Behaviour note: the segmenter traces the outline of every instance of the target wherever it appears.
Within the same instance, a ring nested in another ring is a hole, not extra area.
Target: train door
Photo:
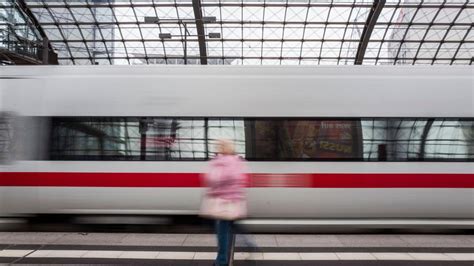
[[[1,151],[2,161],[1,165],[0,188],[0,212],[8,214],[34,214],[40,212],[40,203],[38,191],[38,173],[41,167],[39,162],[45,155],[45,136],[44,131],[46,128],[45,119],[33,117],[7,116],[4,115],[0,120],[0,138],[2,138]]]

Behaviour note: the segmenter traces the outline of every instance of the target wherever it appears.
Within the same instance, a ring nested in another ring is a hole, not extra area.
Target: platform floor
[[[470,265],[474,265],[474,235],[382,234],[349,234],[271,235],[239,235],[236,240],[235,265],[389,265]],[[0,232],[0,263],[23,264],[93,264],[98,263],[129,264],[182,265],[211,265],[215,255],[216,243],[214,234],[161,234],[129,233],[72,233]]]

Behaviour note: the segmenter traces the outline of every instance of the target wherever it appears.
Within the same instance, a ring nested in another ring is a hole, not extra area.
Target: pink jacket
[[[247,179],[245,163],[241,158],[235,155],[219,155],[210,161],[209,169],[205,177],[205,181],[208,187],[207,195],[213,197],[220,197],[224,199],[234,200],[240,200],[245,199],[245,195],[244,188],[247,184]]]

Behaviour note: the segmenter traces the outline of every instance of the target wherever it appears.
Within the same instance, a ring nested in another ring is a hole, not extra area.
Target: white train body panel
[[[148,66],[120,67],[68,67],[5,67],[0,75],[9,79],[0,79],[1,111],[8,111],[20,116],[128,116],[193,117],[410,117],[473,118],[474,112],[473,67],[467,67],[262,67],[152,67]],[[318,188],[264,187],[248,189],[250,218],[434,218],[473,219],[474,188],[468,186],[463,188]],[[2,186],[0,190],[0,211],[10,213],[188,214],[198,213],[203,188],[141,187],[52,187]],[[403,173],[463,174],[472,177],[474,170],[473,162],[248,162],[251,173],[279,174],[306,173]],[[200,173],[205,170],[206,162],[127,162],[17,161],[0,167],[3,172],[153,173]]]
[[[14,67],[2,68],[2,76],[12,78],[0,80],[0,88],[7,91],[2,109],[15,112],[19,115],[38,116],[157,116],[260,117],[474,117],[473,67],[386,67],[382,66],[344,67],[224,67],[218,66],[199,67],[195,66],[185,67],[115,66],[111,67],[85,66],[69,67],[63,66],[49,67]]]
[[[472,210],[473,189],[469,188],[297,188],[274,188],[248,188],[249,210],[251,217],[290,218],[469,218],[474,218]],[[203,189],[199,188],[147,188],[53,187],[28,188],[20,187],[3,187],[3,207],[6,212],[47,213],[140,214],[197,214]],[[254,173],[269,173],[280,174],[324,172],[323,173],[449,173],[472,174],[472,164],[466,163],[397,163],[321,162],[316,163],[298,162],[249,162],[250,171]],[[157,172],[200,173],[205,169],[206,163],[200,162],[60,162],[22,161],[10,166],[7,171],[40,172],[153,173]]]

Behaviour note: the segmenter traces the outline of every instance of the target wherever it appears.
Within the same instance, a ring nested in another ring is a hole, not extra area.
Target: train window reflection
[[[234,144],[236,153],[244,158],[246,154],[245,145],[245,124],[243,119],[213,119],[208,120],[207,130],[209,142],[209,157],[213,157],[216,152],[216,140],[221,139],[226,139],[231,140]]]
[[[148,117],[104,118],[94,117],[92,118],[52,118],[50,156],[51,160],[140,160],[145,161],[190,160],[207,160],[215,155],[215,141],[222,138],[229,139],[235,143],[237,153],[248,160],[281,161],[349,161],[421,161],[425,160],[448,161],[474,161],[474,119],[466,119],[372,118],[329,119],[307,118],[303,119],[291,118],[170,118]]]
[[[474,159],[474,121],[460,121],[438,120],[430,124],[427,132],[427,136],[424,145],[423,156],[424,158],[439,159],[460,159],[467,158]]]
[[[275,159],[284,160],[298,160],[317,159],[326,160],[339,159],[356,160],[362,158],[362,140],[360,120],[298,120],[294,119],[276,120],[258,120],[249,121],[246,126],[250,127],[247,139],[249,145],[254,145],[254,148],[247,154],[249,158],[267,160]]]
[[[68,160],[72,159],[79,160],[202,160],[206,159],[204,133],[204,119],[138,118],[54,118],[51,139],[50,155],[53,160]]]
[[[416,160],[420,158],[420,145],[422,141],[423,133],[427,120],[423,119],[375,119],[373,120],[363,120],[362,123],[363,127],[364,159],[368,160],[391,161],[399,161]]]
[[[5,112],[0,112],[0,163],[7,161],[9,161],[13,155],[13,135],[14,131],[13,126],[13,115],[10,114]]]

